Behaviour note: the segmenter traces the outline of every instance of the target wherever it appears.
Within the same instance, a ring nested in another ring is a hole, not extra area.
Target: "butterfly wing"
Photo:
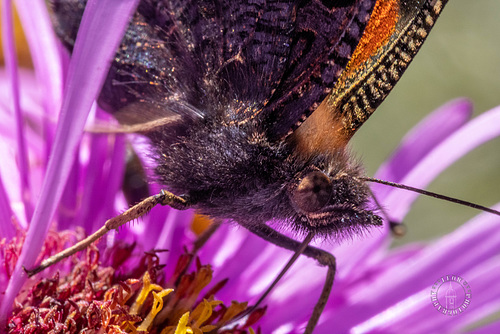
[[[292,139],[296,142],[299,149],[303,154],[310,154],[327,151],[346,144],[359,127],[366,121],[386,97],[400,78],[422,45],[447,1],[443,0],[391,0],[389,1],[378,1],[360,42],[346,68],[329,96],[306,122],[293,134]]]
[[[291,41],[289,55],[286,68],[273,95],[263,111],[262,122],[267,125],[267,135],[272,140],[279,141],[293,132],[319,105],[332,89],[348,63],[361,37],[375,4],[376,0],[365,0],[361,1],[329,1],[329,7],[325,5],[328,1],[320,1],[301,2],[296,8],[296,21]]]
[[[382,102],[396,84],[419,50],[448,0],[405,0],[395,6],[397,19],[392,33],[385,41],[380,38],[377,27],[385,23],[379,18],[375,17],[375,25],[372,30],[366,31],[361,44],[362,48],[354,56],[346,71],[338,82],[328,101],[329,108],[340,114],[343,119],[343,126],[344,136],[350,138],[355,132],[368,118]],[[377,45],[378,48],[368,49],[365,44]],[[389,11],[381,6],[377,12],[382,13]]]
[[[293,1],[176,1],[142,0],[118,51],[98,101],[105,110],[112,111],[123,124],[137,123],[139,117],[148,122],[157,118],[180,115],[185,119],[201,118],[208,116],[230,122],[243,123],[255,118],[265,127],[271,139],[280,139],[310,114],[329,93],[348,62],[372,11],[375,0]],[[51,0],[51,4],[56,30],[66,46],[72,49],[86,0]]]

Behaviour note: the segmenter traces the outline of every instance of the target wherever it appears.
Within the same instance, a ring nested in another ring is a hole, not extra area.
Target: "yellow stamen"
[[[242,312],[247,308],[247,302],[241,303],[235,302],[237,301],[232,301],[230,306],[226,311],[222,318],[220,319],[219,323],[224,323],[232,319],[237,315]]]
[[[198,327],[202,326],[205,321],[209,319],[213,312],[213,307],[214,307],[222,303],[221,301],[209,301],[205,299],[204,298],[203,302],[198,305],[192,313],[191,319],[196,319],[196,321],[193,327]]]
[[[166,289],[159,292],[161,293],[152,292],[154,300],[151,311],[149,313],[138,328],[136,329],[139,331],[147,331],[150,326],[152,323],[155,317],[163,307],[163,298],[169,294],[174,290],[172,289]]]
[[[143,287],[139,295],[133,305],[131,306],[129,314],[135,315],[139,313],[138,312],[140,308],[146,299],[150,291],[162,291],[163,289],[162,287],[156,284],[151,284],[151,279],[148,272],[146,272],[143,277]]]
[[[210,225],[212,223],[211,219],[206,216],[198,214],[197,215],[196,213],[191,226],[192,231],[198,236],[202,234]]]
[[[137,331],[137,329],[131,321],[125,321],[127,322],[123,322],[121,326],[113,325],[109,326],[114,329],[117,328],[116,333],[121,333],[117,330],[120,330],[127,333],[136,333]],[[115,332],[111,332],[109,333],[113,333]]]
[[[193,330],[188,326],[187,326],[189,319],[189,312],[187,312],[183,314],[179,320],[177,327],[174,334],[185,334],[190,333],[188,334],[193,334]]]
[[[216,327],[218,326],[212,325],[205,325],[207,326],[203,326],[199,329],[204,333],[208,333],[213,331],[218,328]]]
[[[192,295],[195,299],[197,297],[203,288],[204,288],[211,282],[212,278],[213,271],[208,267],[202,267],[197,274],[193,283],[194,289],[193,293],[192,291]]]

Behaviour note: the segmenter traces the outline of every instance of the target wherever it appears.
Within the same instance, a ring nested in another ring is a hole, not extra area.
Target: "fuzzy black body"
[[[271,220],[279,221],[295,230],[336,237],[381,223],[381,219],[367,206],[368,188],[359,178],[362,168],[346,154],[346,144],[350,137],[384,99],[407,67],[423,42],[446,1],[430,0],[244,1],[188,1],[142,0],[123,39],[99,98],[100,106],[113,113],[122,124],[157,124],[144,126],[142,132],[150,138],[158,165],[157,174],[159,181],[175,194],[186,196],[193,207],[210,216],[231,219],[243,225],[262,224]],[[50,0],[56,31],[66,46],[72,49],[86,0]],[[354,54],[358,61],[350,62]]]
[[[362,171],[358,164],[351,162],[348,154],[342,150],[330,155],[317,155],[307,160],[295,154],[292,146],[285,143],[276,145],[269,142],[256,125],[250,123],[239,127],[234,125],[224,126],[222,122],[212,122],[208,124],[200,122],[191,128],[184,138],[172,144],[168,135],[161,131],[151,136],[154,145],[161,154],[158,158],[157,174],[161,183],[168,185],[174,193],[188,195],[200,212],[214,217],[229,218],[243,225],[264,223],[271,220],[276,220],[298,231],[308,231],[313,229],[316,233],[331,237],[342,237],[343,233],[355,232],[369,225],[377,225],[381,220],[370,211],[365,210],[368,188],[362,181],[356,181],[354,177],[361,175]],[[333,187],[328,203],[315,213],[303,211],[295,205],[291,196],[302,178],[312,171],[320,171],[331,178]]]

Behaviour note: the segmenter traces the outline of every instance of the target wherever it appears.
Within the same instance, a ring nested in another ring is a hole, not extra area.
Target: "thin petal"
[[[357,286],[351,286],[348,298],[341,307],[329,318],[329,322],[334,323],[342,322],[338,330],[345,330],[372,317],[389,317],[392,313],[376,315],[382,310],[397,306],[399,302],[408,299],[409,304],[404,307],[414,307],[420,299],[417,295],[420,291],[430,291],[430,287],[439,277],[453,273],[465,273],[469,270],[493,257],[500,252],[500,232],[498,228],[499,221],[498,217],[490,214],[484,213],[459,228],[436,243],[431,244],[413,257],[392,267],[371,279],[367,278]],[[472,280],[472,274],[465,279]],[[376,300],[376,306],[369,301]],[[484,286],[478,282],[479,287]]]
[[[496,284],[500,273],[500,265],[496,258],[490,258],[486,261],[478,263],[469,270],[465,271],[459,271],[462,278],[466,279],[471,287],[471,302],[465,311],[457,316],[451,317],[438,312],[433,306],[430,299],[430,293],[433,280],[440,279],[439,275],[427,280],[429,284],[414,294],[402,299],[387,309],[380,311],[371,318],[353,328],[353,332],[362,333],[374,331],[396,333],[403,331],[407,328],[412,328],[414,333],[443,332],[463,332],[466,327],[498,312],[500,305],[500,285]],[[407,287],[417,283],[421,278],[416,277],[411,281],[407,281]]]
[[[56,116],[59,110],[62,97],[62,72],[61,59],[56,40],[49,17],[45,1],[39,0],[16,0],[16,5],[30,49],[31,54],[37,78],[40,84],[39,87],[42,91],[42,96],[44,99],[43,105],[46,109],[47,115]]]
[[[500,135],[500,107],[495,108],[480,115],[468,123],[446,139],[427,155],[419,163],[400,183],[423,189],[439,174],[453,163],[477,147]],[[395,221],[401,221],[408,211],[412,203],[419,195],[412,192],[399,189],[393,189],[388,197],[383,201],[386,206],[391,208],[389,214]]]
[[[471,117],[473,110],[472,103],[466,99],[458,99],[449,102],[434,111],[413,127],[411,131],[405,135],[397,149],[385,163],[383,163],[376,173],[374,177],[384,180],[388,180],[394,182],[398,182],[422,159],[440,143],[447,138],[465,124]],[[378,184],[373,184],[373,189],[376,189],[377,195],[383,197],[391,188],[386,187]]]
[[[2,222],[0,225],[0,239],[4,238],[8,240],[15,236],[15,232],[13,224],[10,223],[13,217],[13,213],[10,205],[10,201],[4,187],[4,186],[2,181],[0,177],[0,221]]]
[[[33,212],[33,205],[31,196],[30,177],[28,162],[28,156],[25,136],[24,131],[24,126],[23,117],[21,109],[20,98],[17,56],[16,57],[13,27],[13,13],[11,0],[4,0],[2,10],[2,41],[7,72],[10,85],[10,94],[15,122],[16,134],[16,162],[18,166],[20,174],[20,184],[22,197],[21,198],[24,206],[25,214],[27,220],[31,219]]]
[[[81,32],[78,37],[74,50],[74,57],[69,71],[68,84],[53,149],[39,201],[26,237],[25,245],[30,245],[23,248],[0,308],[0,324],[4,322],[12,306],[13,301],[26,279],[22,266],[31,267],[34,263],[42,245],[50,221],[54,213],[63,191],[65,182],[69,174],[75,153],[90,107],[98,93],[106,75],[109,61],[114,54],[130,16],[137,4],[137,0],[114,0],[112,1],[89,1],[81,25]]]

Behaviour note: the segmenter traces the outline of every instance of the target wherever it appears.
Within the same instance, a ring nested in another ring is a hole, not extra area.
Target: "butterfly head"
[[[294,226],[300,230],[313,231],[317,234],[334,236],[339,239],[370,226],[381,225],[381,218],[368,207],[369,189],[366,183],[356,178],[362,174],[361,168],[356,164],[352,164],[344,152],[338,152],[334,156],[324,157],[324,162],[309,166],[298,174],[288,185],[287,192],[290,203],[295,212]]]

